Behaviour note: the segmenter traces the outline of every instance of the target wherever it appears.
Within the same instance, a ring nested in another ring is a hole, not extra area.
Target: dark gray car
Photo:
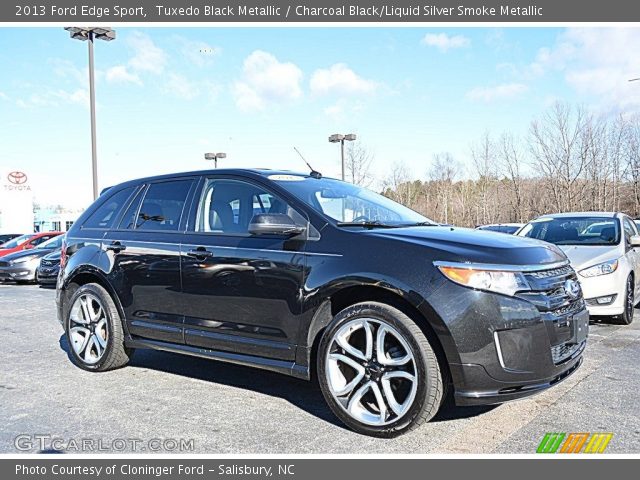
[[[48,254],[61,249],[63,239],[64,235],[59,235],[31,249],[15,252],[0,258],[0,281],[15,281],[19,283],[24,283],[37,281],[37,269],[42,258]]]

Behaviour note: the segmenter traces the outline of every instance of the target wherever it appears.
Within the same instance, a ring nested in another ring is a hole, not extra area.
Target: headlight
[[[10,261],[12,262],[10,263],[15,264],[25,263],[33,260],[37,258],[38,257],[32,256],[24,256],[26,257],[21,257],[15,260]]]
[[[507,271],[492,269],[482,269],[481,266],[457,267],[445,265],[437,265],[439,269],[447,278],[456,283],[466,287],[494,292],[512,296],[517,292],[530,289],[528,283],[524,277],[520,272]]]
[[[582,270],[578,272],[581,276],[587,278],[609,274],[610,274],[616,271],[618,267],[618,259],[598,264],[588,268]]]

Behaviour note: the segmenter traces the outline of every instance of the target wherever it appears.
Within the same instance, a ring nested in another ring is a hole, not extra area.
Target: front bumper
[[[589,313],[594,316],[614,316],[624,314],[625,291],[627,276],[629,274],[619,267],[616,271],[610,274],[595,277],[585,278],[579,275],[578,276],[586,301]],[[609,296],[615,296],[615,299],[610,303],[605,305],[597,303],[596,299]]]
[[[0,267],[0,281],[35,281],[35,273],[36,267],[27,262],[21,264],[17,264]]]
[[[589,325],[589,315],[581,298],[575,299],[568,307],[545,310],[539,303],[545,299],[535,292],[529,296],[530,300],[469,289],[446,281],[429,299],[430,305],[445,323],[449,334],[443,343],[450,369],[456,405],[478,405],[499,403],[528,396],[546,389],[565,379],[579,368],[586,345]],[[571,270],[571,279],[576,277]]]
[[[59,271],[59,267],[47,267],[39,266],[37,270],[37,278],[39,284],[50,285],[54,285],[56,284]]]

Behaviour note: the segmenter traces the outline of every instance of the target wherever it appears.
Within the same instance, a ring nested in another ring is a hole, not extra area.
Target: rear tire
[[[110,295],[100,284],[90,283],[79,287],[71,296],[65,318],[65,330],[70,352],[71,359],[75,365],[85,370],[99,372],[111,370],[125,366],[129,361],[133,351],[125,347],[122,320],[114,302]]]
[[[401,311],[388,305],[376,302],[364,302],[349,307],[339,312],[325,330],[319,345],[317,360],[318,379],[324,398],[335,415],[350,428],[359,433],[379,437],[391,438],[407,432],[430,420],[439,410],[443,397],[443,378],[436,354],[429,341],[417,324]]]

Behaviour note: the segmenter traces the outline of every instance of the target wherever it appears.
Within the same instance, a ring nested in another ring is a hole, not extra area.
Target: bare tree
[[[371,165],[374,158],[367,148],[359,141],[349,142],[345,154],[345,161],[346,179],[352,183],[359,186],[368,187],[373,183],[374,178],[371,172]]]
[[[524,161],[523,157],[523,153],[518,145],[517,141],[512,134],[504,133],[500,138],[498,146],[498,163],[501,174],[506,178],[510,192],[508,200],[511,205],[512,213],[512,218],[518,222],[524,222],[527,218],[527,210],[524,197],[524,182],[522,170]]]

